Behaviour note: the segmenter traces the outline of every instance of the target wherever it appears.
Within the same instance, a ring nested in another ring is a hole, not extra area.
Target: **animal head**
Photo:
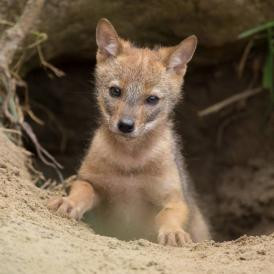
[[[98,47],[97,55],[96,78],[96,83],[97,95],[99,106],[103,115],[103,121],[112,132],[128,137],[134,138],[145,134],[167,119],[173,108],[181,96],[181,88],[188,63],[191,59],[197,46],[197,39],[194,35],[187,38],[178,45],[173,47],[164,47],[155,49],[141,48],[137,48],[131,43],[119,37],[116,31],[110,22],[106,19],[101,19],[98,23],[96,30],[96,40]]]

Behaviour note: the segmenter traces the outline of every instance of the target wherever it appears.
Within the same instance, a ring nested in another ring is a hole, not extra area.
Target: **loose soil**
[[[237,273],[274,273],[274,252],[273,248],[274,242],[274,234],[268,236],[252,237],[244,236],[234,241],[219,243],[212,241],[199,244],[189,244],[181,248],[163,247],[144,240],[139,240],[128,242],[123,242],[116,239],[95,235],[90,227],[82,222],[78,222],[55,215],[47,210],[46,203],[49,197],[57,194],[35,187],[26,168],[27,159],[25,150],[14,146],[1,131],[0,134],[0,267],[0,274],[26,273],[30,274],[43,273],[130,273]]]

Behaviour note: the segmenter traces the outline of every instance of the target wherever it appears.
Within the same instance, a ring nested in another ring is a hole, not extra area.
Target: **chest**
[[[123,175],[105,171],[104,173],[91,174],[91,178],[93,186],[103,199],[109,203],[113,204],[117,202],[127,204],[132,201],[136,202],[140,200],[144,200],[146,186],[148,183],[143,177],[143,179],[137,176],[131,175]]]
[[[93,184],[95,189],[100,195],[102,199],[101,203],[94,212],[97,225],[104,235],[113,235],[108,233],[114,233],[114,235],[122,235],[124,236],[128,233],[135,235],[139,233],[149,233],[145,232],[147,228],[151,228],[153,226],[148,224],[152,222],[157,211],[157,207],[150,202],[150,199],[146,193],[146,186],[149,182],[141,179],[137,176],[117,176],[105,174],[99,175],[97,174],[96,178],[94,177]]]

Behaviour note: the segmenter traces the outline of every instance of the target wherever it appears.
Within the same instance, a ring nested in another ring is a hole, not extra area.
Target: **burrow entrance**
[[[184,101],[177,107],[175,116],[177,131],[182,137],[184,145],[183,152],[202,204],[208,214],[215,236],[215,240],[230,240],[245,234],[255,235],[260,234],[267,234],[274,231],[274,114],[270,115],[268,111],[268,93],[262,93],[249,99],[232,105],[217,113],[201,118],[196,115],[198,111],[247,88],[253,79],[252,73],[246,72],[242,78],[238,78],[234,64],[229,63],[216,66],[200,68],[191,67],[187,75],[184,90]],[[93,72],[94,62],[86,61],[66,63],[62,61],[54,63],[65,72],[66,76],[58,78],[42,69],[37,69],[30,72],[27,77],[29,88],[32,110],[45,125],[40,125],[29,119],[41,143],[64,166],[63,175],[68,176],[76,172],[89,143],[90,138],[98,120],[98,112],[95,100],[93,82]],[[54,171],[41,163],[37,160],[36,165],[49,177],[55,177]],[[30,144],[26,140],[26,145],[29,149],[34,151]]]

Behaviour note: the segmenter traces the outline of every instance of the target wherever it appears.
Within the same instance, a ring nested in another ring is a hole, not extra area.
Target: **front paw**
[[[190,243],[193,241],[192,240],[189,234],[182,229],[180,228],[175,229],[173,228],[161,228],[158,234],[158,243],[162,245],[174,246],[176,247],[185,245],[186,243]]]
[[[50,200],[48,204],[48,208],[54,211],[55,211],[62,216],[68,217],[73,219],[80,220],[83,216],[84,212],[73,200],[68,197],[58,197]]]

